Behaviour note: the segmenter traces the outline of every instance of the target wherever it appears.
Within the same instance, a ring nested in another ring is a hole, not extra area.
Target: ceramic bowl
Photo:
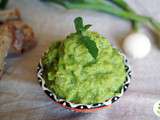
[[[131,75],[131,70],[129,64],[128,66],[128,61],[125,56],[121,53],[120,53],[124,58],[124,62],[125,68],[126,74],[127,72],[125,80],[121,88],[121,91],[119,95],[117,96],[113,96],[112,98],[106,99],[107,100],[101,103],[91,104],[77,104],[70,102],[66,101],[63,99],[59,99],[55,94],[55,93],[50,90],[47,86],[45,82],[45,80],[43,76],[44,76],[44,70],[43,65],[41,61],[40,59],[40,61],[37,68],[37,75],[38,81],[43,90],[48,96],[50,98],[56,103],[57,103],[63,107],[68,109],[72,111],[79,112],[94,112],[101,109],[106,108],[108,108],[110,106],[120,98],[124,93],[127,89],[130,83]]]

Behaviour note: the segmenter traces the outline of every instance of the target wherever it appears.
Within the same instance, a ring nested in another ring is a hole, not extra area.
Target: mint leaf
[[[84,26],[84,29],[87,30],[93,25],[88,24]]]
[[[80,39],[88,50],[92,56],[93,58],[94,56],[95,60],[98,55],[98,49],[95,42],[92,40],[90,40],[90,37],[86,36],[82,36]]]
[[[76,31],[77,33],[81,33],[82,32],[84,28],[83,25],[83,21],[81,17],[76,17],[78,18],[75,18],[74,22]]]
[[[89,52],[92,56],[92,57],[96,59],[96,58],[98,55],[98,49],[95,42],[93,40],[92,41],[90,37],[84,35],[84,31],[85,32],[92,26],[89,24],[85,25],[84,27],[83,22],[83,21],[82,17],[77,17],[76,19],[75,17],[74,23],[77,34],[81,35],[80,36],[80,39],[81,41],[85,46],[88,50]]]

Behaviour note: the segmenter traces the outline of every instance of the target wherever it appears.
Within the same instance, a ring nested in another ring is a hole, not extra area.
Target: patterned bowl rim
[[[118,53],[123,56],[124,66],[125,64],[126,77],[124,82],[121,88],[121,92],[117,95],[112,97],[113,98],[108,99],[105,101],[101,103],[91,104],[77,104],[67,101],[64,100],[66,99],[60,99],[49,89],[45,83],[45,79],[43,77],[43,73],[44,75],[43,70],[44,72],[42,61],[41,63],[41,58],[40,61],[37,67],[37,75],[38,81],[43,90],[49,97],[50,98],[55,102],[59,104],[63,107],[73,111],[80,112],[89,112],[101,109],[101,108],[105,108],[110,106],[122,96],[129,86],[131,78],[131,69],[128,63],[128,61],[125,55],[120,52]]]

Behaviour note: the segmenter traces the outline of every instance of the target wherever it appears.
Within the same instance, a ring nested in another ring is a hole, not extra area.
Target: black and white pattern
[[[57,98],[57,97],[52,91],[48,89],[45,83],[45,81],[43,77],[43,66],[40,60],[40,64],[39,62],[37,69],[37,74],[38,80],[40,84],[40,85],[44,91],[51,99],[57,103],[58,103],[67,108],[71,108],[72,110],[75,109],[79,109],[81,110],[86,109],[84,110],[89,109],[91,109],[98,108],[111,105],[113,103],[119,99],[127,89],[130,83],[131,75],[131,70],[129,64],[128,66],[128,61],[124,55],[120,53],[124,58],[124,61],[126,73],[127,73],[125,82],[124,82],[122,87],[121,89],[121,93],[119,95],[115,96],[110,99],[109,99],[102,103],[92,104],[76,104],[66,101],[63,99],[61,99]]]

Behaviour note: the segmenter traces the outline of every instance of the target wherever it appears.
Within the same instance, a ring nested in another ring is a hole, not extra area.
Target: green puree
[[[94,41],[95,41],[98,48],[98,55],[96,59],[93,58],[86,48],[79,39],[81,37],[75,33],[70,34],[62,43],[58,42],[53,44],[50,48],[48,52],[43,56],[42,62],[44,66],[46,82],[47,85],[58,97],[74,103],[89,104],[104,102],[105,100],[110,98],[120,93],[120,89],[125,79],[126,75],[123,60],[123,58],[115,48],[113,48],[107,40],[96,32],[87,31],[83,34],[90,37]]]

